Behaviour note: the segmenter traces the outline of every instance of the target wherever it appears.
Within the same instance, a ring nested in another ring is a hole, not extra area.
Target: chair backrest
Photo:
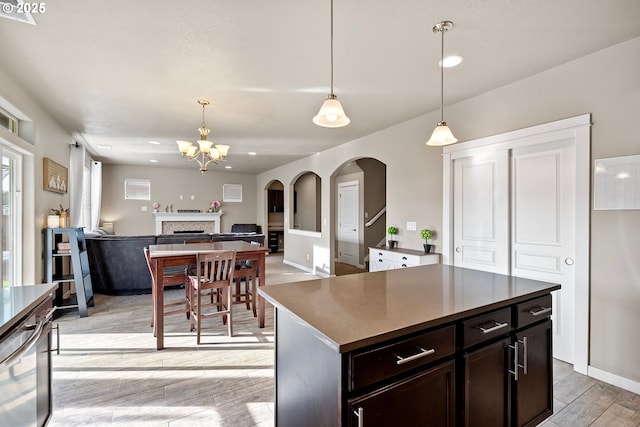
[[[145,259],[146,259],[147,266],[151,275],[153,281],[153,270],[151,265],[150,252],[148,247],[146,245],[143,250],[144,250]]]
[[[212,283],[217,282],[226,282],[230,284],[233,279],[233,275],[235,268],[235,261],[236,255],[235,251],[227,251],[222,250],[218,251],[210,251],[198,253],[196,259],[197,262],[196,271],[199,281]]]

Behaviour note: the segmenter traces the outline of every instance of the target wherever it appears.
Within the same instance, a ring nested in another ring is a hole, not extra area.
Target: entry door
[[[509,229],[508,190],[509,186],[508,153],[504,151],[456,159],[454,165],[454,265],[484,271],[505,274],[509,272]]]
[[[357,181],[338,183],[338,213],[339,219],[338,224],[338,261],[356,266],[359,265],[359,223],[358,219],[359,203],[359,186]]]
[[[573,364],[574,356],[574,323],[575,315],[574,300],[575,272],[573,267],[575,254],[575,145],[570,141],[553,143],[553,149],[546,145],[515,149],[512,154],[512,236],[511,243],[512,275],[562,284],[561,290],[553,292],[553,349],[554,357]]]

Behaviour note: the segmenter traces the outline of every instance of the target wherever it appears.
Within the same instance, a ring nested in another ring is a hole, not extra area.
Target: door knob
[[[570,266],[574,264],[574,260],[571,258],[566,258],[565,260],[565,264]]]
[[[460,253],[461,252],[461,248],[460,247],[456,247],[455,250],[456,253]]]

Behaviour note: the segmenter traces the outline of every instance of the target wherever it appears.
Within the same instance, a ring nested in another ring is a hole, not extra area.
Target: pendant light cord
[[[330,21],[331,28],[330,29],[330,45],[331,53],[330,58],[331,72],[330,77],[331,75],[331,92],[330,90],[331,95],[334,95],[334,78],[333,74],[334,70],[333,59],[333,43],[334,39],[333,26],[333,0],[331,0],[330,12],[331,16]]]
[[[444,34],[446,30],[444,26],[442,26],[440,30],[441,34],[441,61],[440,65],[441,71],[441,118],[440,122],[444,122],[443,115],[443,103],[444,91],[443,87],[444,73],[444,65],[443,61],[444,55]]]

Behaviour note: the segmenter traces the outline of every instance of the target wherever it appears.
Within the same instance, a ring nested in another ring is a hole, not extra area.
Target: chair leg
[[[197,296],[198,300],[197,305],[196,326],[197,341],[197,345],[200,345],[201,341],[201,310],[202,302],[201,300],[202,294],[199,288],[197,291]]]
[[[229,311],[228,316],[228,325],[227,323],[229,337],[233,337],[232,315],[232,294],[231,289],[232,288],[228,287],[227,288],[223,288],[224,292],[226,292],[226,298],[225,298],[227,306],[227,310]]]
[[[252,277],[251,288],[251,300],[253,315],[255,317],[257,317],[257,303],[256,296],[257,298],[256,280],[256,276]]]

